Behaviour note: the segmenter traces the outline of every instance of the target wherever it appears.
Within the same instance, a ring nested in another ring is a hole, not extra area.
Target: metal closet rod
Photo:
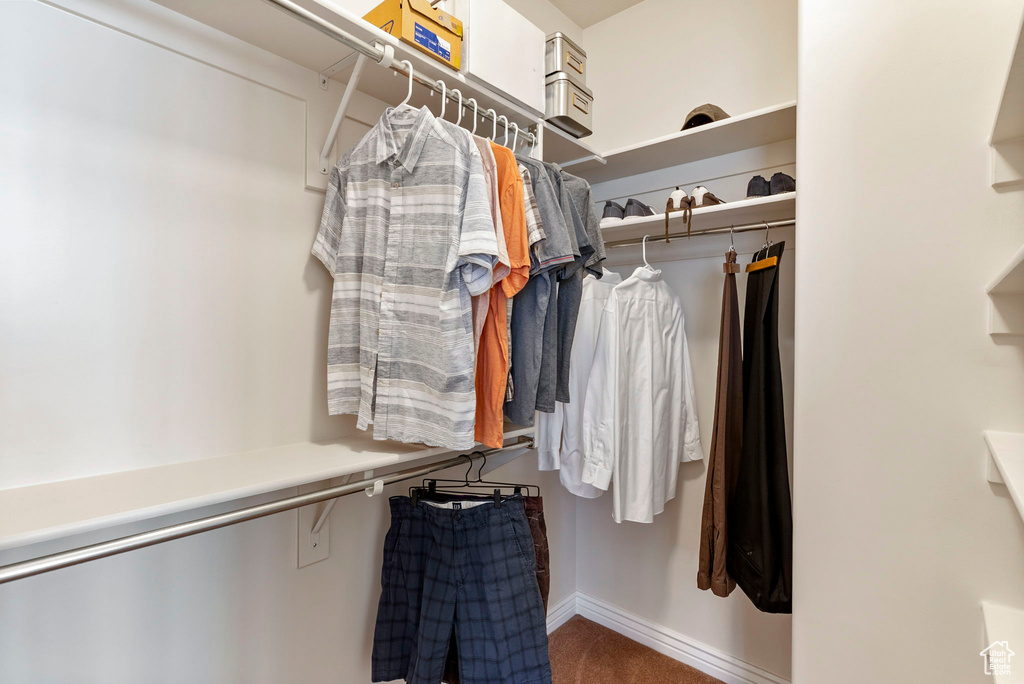
[[[385,66],[408,76],[408,72],[403,64],[392,56],[389,64],[383,61],[387,52],[372,45],[336,26],[290,0],[263,0],[335,40]],[[451,87],[444,92],[438,82],[426,76],[414,73],[414,80],[455,102],[459,101],[457,97],[451,94]],[[532,146],[537,142],[536,136],[521,128],[518,135]],[[492,114],[482,108],[479,112],[480,117],[492,119],[496,124],[500,124],[498,113]],[[465,103],[470,98],[463,98],[463,106],[468,109]]]
[[[386,485],[412,479],[468,462],[473,462],[503,451],[533,448],[533,438],[521,436],[516,443],[499,448],[463,455],[417,468],[409,469],[378,477],[261,504],[95,544],[77,548],[0,567],[0,584],[9,582],[197,534],[344,496],[371,488],[379,481]]]
[[[667,239],[685,238],[691,236],[713,235],[746,232],[787,227],[797,224],[794,219],[771,222],[763,222],[699,230],[695,230],[688,234],[684,232],[668,234]],[[639,237],[605,242],[605,248],[623,247],[642,244],[643,236]],[[666,241],[666,234],[650,234],[647,241]]]

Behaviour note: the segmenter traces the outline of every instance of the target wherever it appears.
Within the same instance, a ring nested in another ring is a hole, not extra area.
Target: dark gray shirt
[[[576,262],[559,197],[543,164],[527,157],[517,157],[518,161],[530,171],[531,184],[546,238],[536,243],[533,253],[536,262],[531,269],[531,281],[513,298],[512,317],[512,379],[515,390],[512,399],[505,404],[505,413],[509,420],[520,425],[531,426],[534,422],[534,413],[538,405],[538,389],[541,382],[543,360],[548,353],[555,360],[557,332],[553,326],[549,334],[546,330],[556,322],[555,317],[548,323],[548,311],[557,301],[557,275],[564,266]],[[555,371],[553,366],[550,372],[552,388],[555,381]],[[553,397],[549,411],[554,409]]]

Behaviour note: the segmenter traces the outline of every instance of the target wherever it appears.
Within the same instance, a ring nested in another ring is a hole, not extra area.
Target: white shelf
[[[543,125],[543,160],[564,165],[583,160],[594,161],[598,163],[602,163],[600,156],[588,145],[580,139],[574,137],[545,121]],[[571,173],[572,169],[568,169]]]
[[[590,160],[567,166],[567,170],[594,183],[603,182],[752,148],[796,137],[796,103],[792,102],[763,109],[657,138],[646,142],[601,153],[602,160]]]
[[[754,223],[765,221],[771,222],[795,218],[796,192],[759,198],[749,199],[696,209],[692,213],[691,227],[694,231]],[[618,220],[601,220],[602,235],[606,241],[637,238],[649,233],[653,237],[664,233],[665,213],[661,213],[651,216]],[[682,212],[671,214],[669,232],[679,232],[686,229]]]
[[[1024,247],[1021,247],[986,289],[989,296],[989,333],[993,335],[1024,335]]]
[[[0,490],[0,550],[216,504],[341,476],[449,454],[451,450],[374,440],[364,433],[324,443],[301,443],[244,453],[24,487]],[[506,439],[533,434],[532,427],[506,432]]]
[[[1024,184],[1024,19],[1023,17],[1006,77],[1002,96],[992,133],[991,170],[993,187],[1003,187]]]
[[[1000,104],[992,134],[992,142],[997,143],[1015,139],[1024,138],[1024,19],[1022,19],[1017,41],[1007,74]]]
[[[1000,483],[1006,486],[1019,513],[1024,519],[1024,433],[1015,433],[995,431],[984,431],[984,438],[990,454],[990,461],[988,471],[988,481],[995,483]]]
[[[218,30],[320,73],[354,53],[351,49],[262,0],[218,0],[214,2],[191,0],[154,0],[160,4]],[[466,99],[476,97],[481,112],[490,107],[525,128],[541,120],[544,113],[471,80],[384,32],[332,0],[295,0],[298,4],[346,32],[371,44],[377,42],[394,46],[396,59],[410,59],[416,73],[443,80],[449,88],[458,88]],[[396,104],[406,97],[407,79],[393,76],[371,62],[360,81],[359,91],[388,103]],[[431,98],[426,87],[416,87],[410,104],[417,106],[432,102],[432,110],[437,111],[439,95]],[[351,72],[350,66],[331,75],[331,79],[346,82]],[[471,120],[473,112],[467,111],[464,116]],[[450,101],[449,113],[455,109]]]
[[[1006,646],[1015,653],[1010,662],[1013,671],[1020,673],[1024,660],[1024,611],[986,601],[982,601],[981,606],[985,628],[985,648],[997,642],[1006,642]],[[1022,680],[1019,674],[994,674],[991,680],[997,684],[1019,684]]]

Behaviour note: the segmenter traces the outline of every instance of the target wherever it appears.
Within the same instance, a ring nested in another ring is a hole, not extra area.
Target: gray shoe
[[[635,199],[630,198],[625,205],[625,218],[629,218],[654,215],[655,211],[649,206]]]
[[[795,179],[787,174],[781,172],[777,172],[772,177],[770,183],[770,194],[775,195],[788,192],[795,192]]]
[[[607,219],[613,219],[620,220],[624,218],[625,212],[624,208],[620,205],[613,201],[606,201],[603,211],[602,220]]]
[[[766,180],[762,175],[756,175],[748,181],[746,196],[747,198],[764,197],[771,194],[771,186],[768,180]]]

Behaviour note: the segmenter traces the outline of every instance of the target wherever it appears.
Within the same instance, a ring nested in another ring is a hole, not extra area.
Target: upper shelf
[[[759,110],[661,137],[642,143],[602,153],[602,159],[586,160],[568,166],[569,171],[594,183],[607,181],[752,148],[796,137],[796,101]]]
[[[1024,19],[1022,19],[1017,41],[1007,74],[1001,101],[993,130],[991,143],[999,143],[1024,137]]]
[[[569,166],[573,162],[578,162],[582,160],[593,160],[599,163],[603,163],[602,159],[591,147],[581,140],[574,137],[545,121],[543,125],[543,160]]]
[[[339,439],[320,443],[301,443],[244,453],[16,488],[0,490],[0,550],[239,499],[290,487],[451,453],[448,449],[373,440],[365,432]],[[506,433],[506,439],[532,434],[532,427]]]
[[[214,2],[202,2],[194,0],[154,0],[160,4],[202,23],[319,73],[323,72],[354,53],[352,49],[263,0],[218,0]],[[524,127],[539,122],[543,113],[472,80],[403,43],[332,0],[293,0],[299,5],[353,36],[371,44],[380,43],[394,46],[396,60],[409,59],[416,73],[444,81],[449,89],[458,88],[466,100],[476,97],[481,112],[490,107]],[[379,70],[364,75],[358,87],[359,91],[385,102],[395,104],[406,98],[407,79],[394,78]],[[417,86],[410,104],[417,106],[431,102],[429,90]],[[346,81],[352,69],[348,66],[330,74],[331,79]]]
[[[696,209],[692,212],[691,227],[694,231],[719,228],[766,221],[773,222],[795,218],[796,192],[791,192],[767,197],[748,199]],[[602,235],[606,241],[637,238],[649,233],[653,237],[663,233],[665,217],[664,212],[650,216],[620,220],[606,219],[601,222]],[[675,232],[686,230],[682,211],[670,215],[670,231]]]

